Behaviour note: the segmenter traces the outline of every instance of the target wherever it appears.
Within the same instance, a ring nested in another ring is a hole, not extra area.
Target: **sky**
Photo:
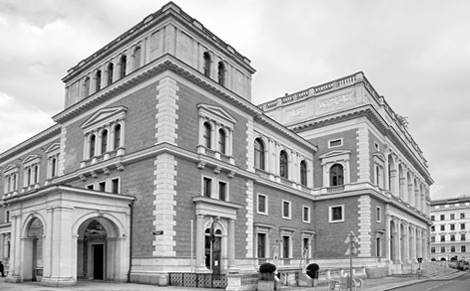
[[[470,194],[470,0],[441,1],[427,0],[347,0],[174,0],[176,4],[223,40],[249,59],[256,70],[252,83],[252,102],[258,104],[360,71],[364,73],[379,94],[383,96],[395,112],[409,119],[408,129],[426,157],[431,175],[435,182],[431,189],[431,199],[443,199]],[[154,0],[0,0],[0,153],[53,125],[51,117],[63,109],[65,90],[61,80],[69,69],[169,2]]]

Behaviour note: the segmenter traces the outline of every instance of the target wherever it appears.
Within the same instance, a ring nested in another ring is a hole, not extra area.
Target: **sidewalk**
[[[63,287],[59,288],[43,286],[38,283],[33,282],[19,283],[6,283],[4,278],[0,277],[0,290],[3,291],[92,291],[147,291],[151,290],[164,291],[215,291],[224,289],[195,288],[167,286],[166,287],[151,285],[102,281],[79,280],[76,285],[68,287]],[[423,278],[419,279],[412,277],[389,277],[373,279],[364,279],[364,286],[362,290],[367,291],[381,291],[392,290],[400,287],[414,284],[429,280],[448,280],[466,274],[466,272],[457,272],[441,278]],[[282,287],[282,290],[303,291],[315,291],[328,290],[328,286],[319,286],[317,287]]]

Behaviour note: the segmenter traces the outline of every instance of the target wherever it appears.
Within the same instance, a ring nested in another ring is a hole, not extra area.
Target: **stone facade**
[[[248,59],[217,37],[173,3],[169,3],[104,47],[69,70],[63,80],[66,86],[65,109],[52,117],[57,124],[0,155],[0,188],[3,206],[0,210],[0,255],[9,269],[7,280],[13,282],[40,280],[46,285],[72,285],[79,279],[96,279],[156,283],[162,275],[172,272],[188,272],[222,274],[255,271],[259,264],[268,260],[275,263],[280,270],[292,270],[314,261],[325,267],[347,266],[345,238],[352,231],[358,236],[356,263],[364,267],[389,267],[389,272],[414,263],[416,253],[428,259],[429,187],[432,183],[424,157],[398,117],[375,91],[361,72],[256,106],[251,103],[251,75],[255,72]]]

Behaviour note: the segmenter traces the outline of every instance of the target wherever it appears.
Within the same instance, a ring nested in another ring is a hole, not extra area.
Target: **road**
[[[470,291],[470,273],[465,274],[465,275],[458,277],[454,279],[439,281],[426,281],[422,283],[416,284],[395,289],[393,290],[406,291]]]

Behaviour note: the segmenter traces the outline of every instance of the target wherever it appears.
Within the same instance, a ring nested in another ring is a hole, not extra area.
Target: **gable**
[[[345,155],[349,155],[353,152],[350,150],[332,150],[334,151],[330,151],[318,157],[321,159],[329,158],[334,157]]]
[[[10,164],[6,166],[4,170],[3,169],[4,174],[11,174],[9,173],[14,172],[18,171],[19,166],[14,164]]]
[[[39,155],[29,155],[23,160],[23,164],[27,164],[37,160],[41,158]]]
[[[238,121],[235,118],[224,109],[220,107],[206,104],[200,104],[198,105],[199,115],[221,121],[224,121],[224,123],[229,123],[234,124]]]
[[[58,143],[54,143],[52,144],[47,148],[45,152],[48,153],[55,152],[53,151],[58,151],[60,148],[60,144]]]
[[[103,108],[97,111],[81,124],[80,128],[85,129],[94,128],[109,122],[113,119],[114,120],[117,118],[124,118],[127,111],[127,107],[123,106],[115,106]]]

